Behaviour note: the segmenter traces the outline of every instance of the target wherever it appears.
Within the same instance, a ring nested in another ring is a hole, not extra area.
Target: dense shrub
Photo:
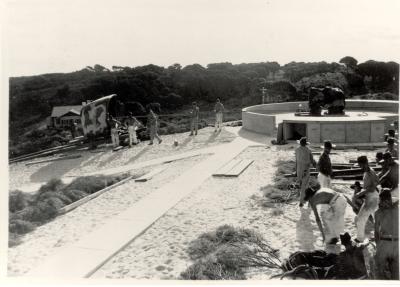
[[[59,209],[103,188],[116,183],[127,177],[128,173],[116,176],[90,176],[77,178],[68,185],[65,185],[60,179],[52,179],[42,186],[40,188],[36,194],[32,195],[27,194],[20,191],[14,191],[10,193],[10,202],[9,225],[10,233],[20,234],[24,234],[33,230],[35,226],[43,224],[56,217],[58,214]],[[9,246],[15,246],[21,240],[10,237]],[[142,176],[138,174],[133,177]]]
[[[24,209],[29,203],[30,198],[31,200],[31,196],[28,194],[18,190],[14,191],[12,191],[9,196],[9,211],[11,212],[15,212]]]
[[[10,248],[15,246],[21,243],[21,239],[19,235],[18,234],[9,232],[8,241],[8,245]]]
[[[29,232],[33,230],[35,227],[31,222],[23,220],[12,220],[9,224],[9,232],[11,233],[20,234],[24,234]]]
[[[251,230],[247,229],[235,228],[228,225],[224,225],[211,232],[204,233],[190,243],[187,251],[191,259],[195,261],[194,263],[181,273],[181,278],[187,280],[240,280],[247,279],[244,272],[245,268],[258,266],[261,267],[280,268],[281,263],[276,254],[277,250],[271,248],[262,236]]]
[[[66,186],[65,190],[79,190],[84,192],[88,194],[91,194],[109,185],[113,182],[112,178],[105,177],[103,176],[85,176],[83,177],[79,177],[73,180],[70,184]]]
[[[181,273],[181,278],[185,280],[242,280],[246,279],[246,278],[242,269],[236,266],[231,267],[227,267],[227,266],[218,262],[214,256],[209,256],[204,259],[195,263],[187,268],[186,270]]]
[[[61,188],[65,186],[61,180],[59,179],[50,179],[47,183],[41,186],[38,192],[39,194],[50,191],[57,191],[61,189]]]
[[[65,190],[64,189],[63,194],[67,197],[73,202],[74,202],[88,195],[86,192],[80,190],[76,190],[72,189],[74,190]]]

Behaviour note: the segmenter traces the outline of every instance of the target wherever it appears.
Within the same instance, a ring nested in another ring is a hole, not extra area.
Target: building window
[[[60,118],[56,118],[56,124],[59,125],[60,123]]]

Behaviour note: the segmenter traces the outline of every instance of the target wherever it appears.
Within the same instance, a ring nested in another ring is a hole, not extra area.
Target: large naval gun
[[[343,115],[345,107],[345,95],[343,91],[339,88],[329,86],[325,86],[327,87],[321,88],[311,87],[309,91],[309,108],[311,116],[321,116],[322,109],[328,109],[328,115]]]

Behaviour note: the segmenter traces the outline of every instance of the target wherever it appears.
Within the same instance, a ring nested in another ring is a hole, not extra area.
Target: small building
[[[74,123],[76,123],[78,127],[81,127],[81,120],[80,113],[83,106],[84,105],[73,105],[69,106],[57,106],[53,107],[52,113],[49,119],[48,125],[49,127],[60,128],[64,128],[69,127]]]

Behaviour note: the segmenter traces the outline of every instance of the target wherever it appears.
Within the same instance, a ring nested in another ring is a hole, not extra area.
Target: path
[[[212,148],[214,154],[187,171],[173,181],[163,186],[133,205],[127,210],[111,219],[100,228],[84,237],[80,241],[65,247],[42,264],[28,272],[25,276],[34,277],[78,278],[89,277],[99,268],[134,239],[140,235],[171,208],[197,188],[218,169],[236,156],[254,142],[238,137],[233,142]],[[116,172],[115,168],[108,172]]]

